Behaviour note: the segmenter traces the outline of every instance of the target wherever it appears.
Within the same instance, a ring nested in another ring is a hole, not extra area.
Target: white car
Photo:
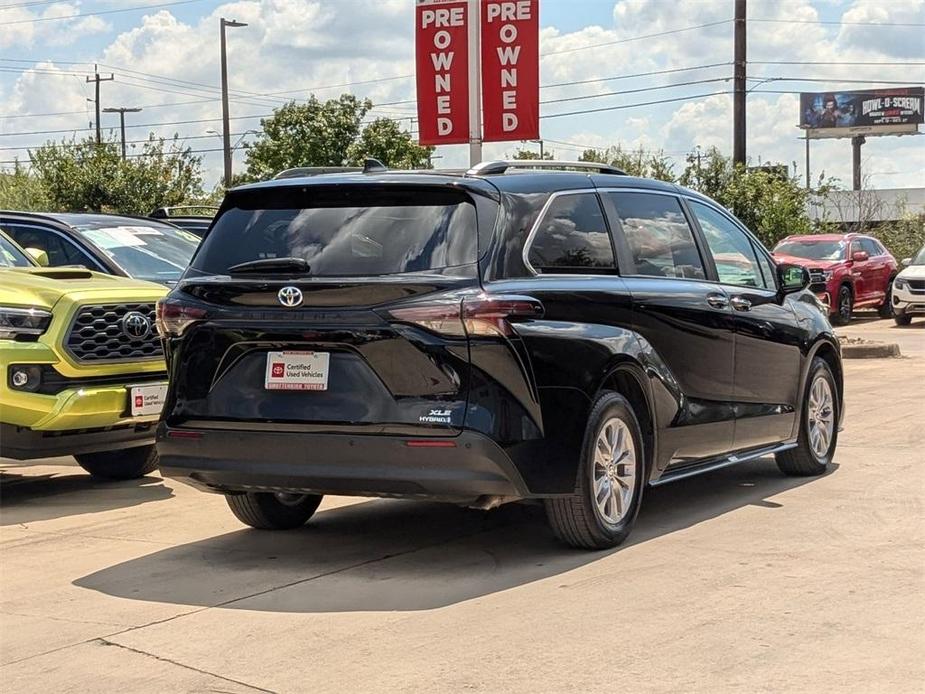
[[[895,324],[902,326],[909,325],[914,315],[920,315],[925,316],[925,246],[923,246],[913,258],[903,259],[902,264],[906,267],[895,277],[892,288],[892,299]]]

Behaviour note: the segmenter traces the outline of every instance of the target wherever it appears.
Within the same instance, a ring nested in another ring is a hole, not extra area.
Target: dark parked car
[[[838,344],[801,268],[775,262],[753,235],[725,210],[704,196],[674,185],[626,176],[601,164],[574,171],[525,171],[510,162],[493,162],[464,173],[385,172],[337,174],[263,182],[229,191],[213,226],[181,282],[157,307],[168,360],[170,386],[157,438],[162,474],[226,496],[233,513],[256,528],[292,528],[306,523],[326,493],[444,500],[485,509],[516,499],[542,499],[557,537],[577,547],[602,548],[616,545],[628,535],[646,488],[773,453],[785,474],[821,475],[833,458],[842,410],[842,371]]]
[[[189,232],[172,225],[144,218],[88,213],[32,213],[0,211],[0,227],[23,247],[45,251],[50,266],[82,266],[90,270],[170,285],[175,284],[187,266],[199,243],[199,238]]]
[[[209,227],[218,208],[209,206],[173,206],[157,208],[148,216],[153,219],[163,220],[192,233],[199,238],[202,238]]]
[[[882,317],[889,318],[892,314],[891,294],[893,281],[898,271],[898,263],[877,239],[853,233],[808,235],[787,237],[778,243],[773,252],[776,259],[806,267],[810,274],[810,288],[829,309],[833,323],[843,325],[849,322],[855,308],[876,308]]]

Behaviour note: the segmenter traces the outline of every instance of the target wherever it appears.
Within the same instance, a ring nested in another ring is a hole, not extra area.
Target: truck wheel
[[[589,417],[581,453],[577,491],[570,496],[550,498],[545,501],[548,520],[556,537],[561,541],[574,547],[588,549],[604,549],[618,546],[629,535],[639,509],[645,478],[644,452],[640,427],[630,404],[616,392],[605,392],[598,398]]]
[[[225,498],[235,517],[244,524],[257,529],[278,530],[298,528],[305,524],[318,508],[324,496],[311,494],[269,493],[248,493],[226,494]]]
[[[107,479],[120,480],[137,479],[155,471],[158,465],[157,453],[154,444],[127,449],[75,455],[76,460],[81,467],[93,476]]]
[[[907,326],[911,323],[912,317],[910,314],[900,313],[895,313],[893,317],[896,325],[899,326]]]
[[[837,443],[839,407],[836,384],[828,364],[817,356],[812,362],[804,399],[797,447],[776,454],[776,461],[781,471],[790,476],[812,476],[824,473],[832,459]]]
[[[894,312],[892,301],[892,293],[893,279],[891,278],[887,286],[886,293],[884,300],[880,307],[878,309],[878,316],[885,319],[892,317]]]
[[[832,324],[837,325],[845,325],[849,323],[851,319],[853,310],[853,298],[851,290],[848,285],[842,285],[839,290],[831,320]]]

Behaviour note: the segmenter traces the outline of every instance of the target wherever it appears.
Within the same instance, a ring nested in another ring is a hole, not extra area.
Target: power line
[[[719,95],[729,94],[729,91],[718,91],[714,92],[659,100],[614,106],[580,110],[576,111],[551,114],[540,114],[539,119],[546,119],[610,111],[675,102],[709,97]]]
[[[172,2],[160,3],[108,10],[105,10],[67,15],[55,16],[16,20],[3,22],[5,26],[51,21],[74,20],[86,17],[107,15],[134,11],[183,5],[201,2],[205,0],[175,0]],[[2,8],[3,9],[12,9],[12,7]]]
[[[748,21],[752,22],[771,23],[800,24],[843,25],[851,26],[894,27],[925,27],[925,23],[907,22],[871,22],[859,21],[825,20],[791,19],[769,18],[759,18],[749,17]]]
[[[694,30],[712,27],[732,22],[732,19],[726,19],[702,24],[638,36],[590,45],[542,53],[540,57],[544,57],[568,53],[614,45],[664,36]]]
[[[597,94],[585,95],[555,99],[545,100],[541,100],[539,104],[548,104],[577,101],[598,98],[645,92],[686,86],[728,81],[733,78],[729,77],[682,82],[674,84],[664,85]]]
[[[748,64],[755,65],[825,65],[848,66],[914,66],[925,65],[925,61],[821,61],[758,61],[750,60]]]

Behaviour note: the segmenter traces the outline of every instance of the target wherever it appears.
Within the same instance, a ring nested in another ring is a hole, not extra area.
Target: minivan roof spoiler
[[[274,180],[342,173],[381,173],[389,170],[380,160],[373,158],[366,158],[363,167],[331,166],[313,167],[298,167],[287,169],[274,176]]]

